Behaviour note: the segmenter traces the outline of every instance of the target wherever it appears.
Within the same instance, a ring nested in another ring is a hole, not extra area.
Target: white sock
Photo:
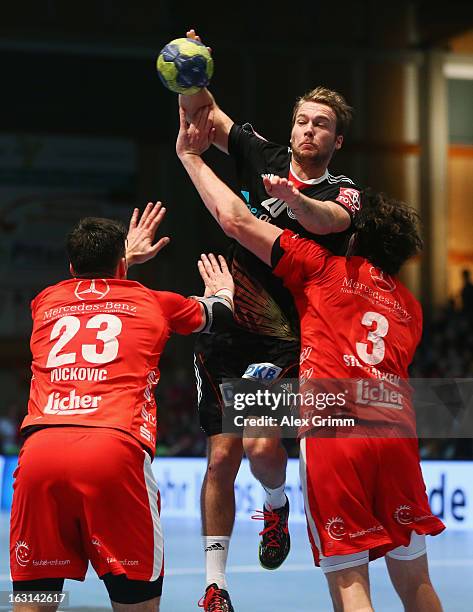
[[[215,582],[220,589],[227,589],[227,584],[225,575],[230,536],[202,536],[205,557],[206,577],[206,587]]]
[[[266,497],[264,505],[267,508],[277,509],[283,507],[286,503],[285,486],[285,482],[275,489],[271,489],[265,486],[263,486],[266,493]]]

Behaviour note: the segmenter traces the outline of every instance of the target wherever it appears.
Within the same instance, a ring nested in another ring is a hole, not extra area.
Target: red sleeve
[[[422,339],[423,327],[423,312],[422,307],[416,299],[416,313],[417,335],[415,347],[413,352],[412,359],[414,358],[415,351],[420,343]]]
[[[290,230],[286,229],[278,238],[273,249],[273,254],[279,259],[273,270],[275,275],[281,277],[288,288],[296,288],[301,286],[310,280],[312,281],[319,277],[325,266],[327,258],[331,255],[326,249],[313,240],[302,238]]]
[[[362,206],[362,201],[361,192],[358,188],[354,187],[339,187],[338,192],[333,199],[333,201],[342,206],[350,215],[353,220],[357,213],[361,210]]]
[[[168,321],[171,331],[179,334],[186,335],[192,333],[202,325],[202,312],[200,304],[197,300],[191,298],[187,298],[183,296],[172,292],[160,291],[156,292],[161,307],[165,316]]]

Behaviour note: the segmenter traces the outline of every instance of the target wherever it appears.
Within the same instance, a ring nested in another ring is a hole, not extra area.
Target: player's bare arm
[[[143,263],[155,257],[170,241],[169,237],[160,238],[156,243],[154,243],[156,232],[160,225],[165,215],[166,211],[161,202],[153,203],[149,202],[145,208],[141,216],[138,208],[134,209],[132,216],[130,220],[126,246],[126,258],[128,266]]]
[[[271,264],[271,253],[274,242],[282,232],[281,229],[254,217],[243,202],[224,182],[220,180],[201,158],[201,154],[209,147],[213,140],[212,109],[207,106],[198,111],[194,123],[188,124],[183,109],[180,110],[180,127],[176,145],[176,152],[208,210],[216,220],[227,235],[237,241],[267,264]]]
[[[341,232],[349,228],[351,222],[349,213],[334,202],[330,201],[320,201],[306,196],[299,191],[292,182],[284,178],[276,176],[262,178],[267,193],[271,196],[285,201],[293,211],[298,221],[306,230],[319,235]]]
[[[198,110],[206,106],[212,107],[214,114],[215,137],[213,144],[222,151],[228,154],[228,139],[230,131],[234,121],[223,112],[221,108],[217,105],[213,96],[207,88],[204,88],[196,94],[190,96],[186,95],[179,95],[179,101],[180,107],[184,109],[189,122],[193,121]],[[202,42],[197,33],[192,29],[186,32],[186,37]]]

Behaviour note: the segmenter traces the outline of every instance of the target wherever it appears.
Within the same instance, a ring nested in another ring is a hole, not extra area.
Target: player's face
[[[291,135],[291,147],[294,158],[301,163],[307,162],[319,165],[328,164],[335,150],[342,146],[343,136],[336,134],[336,116],[334,111],[326,105],[314,102],[304,102],[298,109]]]

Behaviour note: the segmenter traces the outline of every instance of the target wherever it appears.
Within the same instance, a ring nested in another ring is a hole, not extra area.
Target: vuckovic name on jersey
[[[102,398],[98,396],[85,395],[81,396],[76,394],[75,390],[72,390],[68,395],[63,396],[58,392],[54,392],[49,395],[47,402],[43,409],[44,414],[59,414],[63,415],[80,414],[88,414],[96,411]]]
[[[55,369],[50,372],[50,378],[51,382],[70,381],[103,381],[107,379],[108,373],[106,369],[91,368],[83,367],[63,367]]]

